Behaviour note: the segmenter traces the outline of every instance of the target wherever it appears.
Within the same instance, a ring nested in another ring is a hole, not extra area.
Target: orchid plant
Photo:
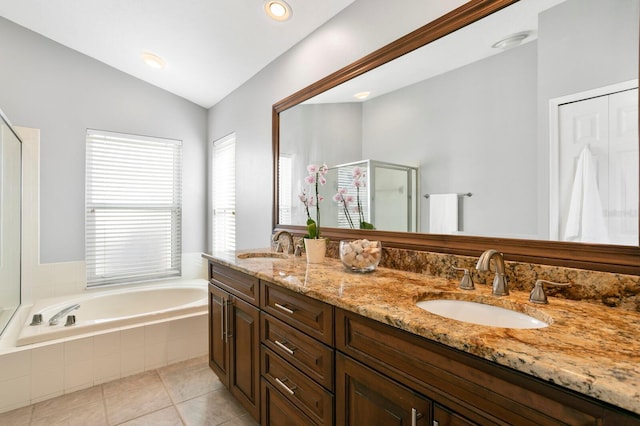
[[[366,173],[358,166],[354,167],[352,172],[353,184],[356,189],[356,206],[354,211],[358,213],[359,225],[359,229],[376,229],[372,224],[365,221],[364,212],[360,198],[360,188],[366,187]],[[333,200],[342,206],[342,207],[351,229],[355,228],[353,219],[351,217],[349,209],[349,205],[354,202],[354,197],[348,194],[348,190],[345,188],[339,188],[337,193],[334,195]]]
[[[308,175],[305,179],[305,183],[314,189],[314,194],[309,194],[305,189],[298,197],[305,207],[307,218],[307,227],[308,233],[304,238],[316,239],[320,239],[320,210],[319,203],[324,199],[319,193],[319,186],[326,184],[326,180],[325,176],[328,170],[327,164],[317,165],[312,164],[307,166]],[[310,208],[312,208],[315,207],[316,213],[316,218],[315,220],[311,217]]]

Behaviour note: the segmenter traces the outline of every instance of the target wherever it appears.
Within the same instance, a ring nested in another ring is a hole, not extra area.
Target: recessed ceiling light
[[[496,48],[505,50],[519,45],[527,38],[531,35],[531,31],[525,31],[519,33],[513,34],[502,39],[492,45],[492,48]]]
[[[369,97],[370,96],[370,92],[368,91],[364,91],[355,94],[354,97],[359,100],[363,100]]]
[[[148,52],[144,52],[141,56],[146,65],[147,65],[152,68],[158,69],[162,69],[166,67],[166,62],[160,57],[154,54]]]
[[[265,1],[264,6],[265,11],[269,17],[275,20],[279,21],[283,21],[287,20],[291,17],[292,13],[292,9],[285,1],[281,0],[272,0],[268,1]]]

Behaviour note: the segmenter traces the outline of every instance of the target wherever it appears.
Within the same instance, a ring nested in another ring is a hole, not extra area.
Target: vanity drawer
[[[323,425],[323,424],[330,425],[333,423],[333,395],[266,347],[262,345],[261,350],[261,370],[264,378],[284,396],[313,420],[316,424]]]
[[[262,281],[261,300],[261,308],[265,311],[295,328],[304,332],[328,345],[333,346],[333,306],[324,303],[286,289]]]
[[[305,374],[329,390],[334,390],[334,350],[279,320],[263,312],[261,312],[261,340],[263,344],[299,369]]]
[[[247,274],[213,262],[209,262],[209,270],[210,282],[224,289],[230,293],[255,306],[258,306],[259,300],[259,279]]]

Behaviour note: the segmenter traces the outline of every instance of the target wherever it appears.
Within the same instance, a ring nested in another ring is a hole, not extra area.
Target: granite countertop
[[[237,253],[225,252],[203,257],[316,299],[429,339],[548,381],[628,410],[640,414],[640,314],[595,304],[550,297],[548,306],[528,303],[529,292],[513,291],[507,296],[500,297],[492,296],[490,286],[476,284],[476,291],[458,290],[458,282],[442,278],[384,268],[365,274],[346,272],[339,260],[327,258],[323,264],[307,264],[305,258],[290,256],[280,259],[265,257],[238,258]],[[506,329],[472,324],[445,318],[428,312],[416,306],[416,301],[443,298],[479,301],[520,311],[550,323],[549,327],[538,329]]]

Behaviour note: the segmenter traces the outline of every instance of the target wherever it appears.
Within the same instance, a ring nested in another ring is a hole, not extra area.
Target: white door
[[[638,89],[616,93],[609,96],[609,191],[607,216],[609,228],[609,235],[612,243],[627,245],[638,245],[639,170],[638,165]]]
[[[638,245],[638,89],[631,89],[607,95],[600,96],[560,105],[558,112],[559,151],[558,166],[559,201],[559,238],[576,241],[591,242],[603,242],[615,244]],[[581,228],[591,226],[599,227],[603,218],[604,232],[591,232],[595,237],[580,235],[569,237],[565,234],[569,217],[581,211],[571,207],[572,203],[580,202],[580,197],[586,197],[585,191],[592,197],[599,197],[598,208],[592,210],[578,219]],[[583,152],[591,154],[590,162],[580,161],[580,157]],[[596,183],[595,190],[585,182],[592,177]]]

